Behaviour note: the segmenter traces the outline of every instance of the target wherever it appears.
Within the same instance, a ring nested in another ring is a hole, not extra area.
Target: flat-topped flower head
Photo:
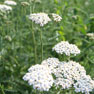
[[[87,35],[89,38],[94,40],[94,33],[87,33]]]
[[[27,2],[21,2],[21,5],[24,6],[28,6],[31,5]]]
[[[42,65],[48,66],[48,68],[52,71],[50,72],[54,73],[56,68],[60,62],[57,58],[49,58],[45,60],[42,62]]]
[[[91,93],[94,88],[94,79],[93,81],[89,75],[82,75],[82,77],[74,84],[75,92],[78,92],[76,93],[81,92],[85,94],[90,94],[90,91]]]
[[[7,5],[0,5],[0,11],[6,13],[4,12],[8,12],[12,11],[12,7],[11,7]]]
[[[57,14],[53,13],[52,14],[53,20],[57,22],[60,22],[62,19],[62,17]]]
[[[56,68],[56,72],[53,74],[57,77],[56,78],[55,82],[54,82],[57,87],[60,86],[62,86],[62,89],[70,89],[68,88],[72,87],[72,86],[76,80],[77,82],[81,77],[81,76],[86,74],[86,72],[83,66],[82,66],[78,63],[74,61],[70,61],[68,62],[63,62],[59,63],[58,67]]]
[[[43,65],[41,65],[37,64],[37,65],[30,67],[28,71],[30,71],[24,75],[23,79],[26,81],[28,81],[29,85],[32,85],[34,89],[36,89],[42,91],[49,91],[49,90],[52,86],[54,81],[50,71],[49,68]]]
[[[48,15],[49,14],[43,13],[32,13],[34,14],[30,14],[28,17],[28,18],[37,24],[38,24],[43,27],[44,25],[51,21],[51,20]]]
[[[3,3],[9,5],[14,5],[14,6],[18,4],[14,1],[10,0],[7,0]]]
[[[76,55],[80,53],[80,51],[76,45],[72,44],[71,44],[67,41],[61,41],[61,42],[55,45],[52,49],[52,51],[56,51],[56,53],[61,54],[67,54],[65,55],[70,56],[72,53],[72,55]]]

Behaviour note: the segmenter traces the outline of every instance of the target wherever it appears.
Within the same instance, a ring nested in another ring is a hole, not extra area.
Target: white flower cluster
[[[60,22],[62,19],[62,17],[57,14],[53,13],[52,14],[53,20],[57,22]]]
[[[32,85],[34,89],[37,89],[41,91],[49,91],[49,90],[52,86],[54,81],[50,71],[49,68],[45,67],[47,66],[36,64],[38,65],[33,66],[30,68],[29,69],[28,71],[30,71],[24,75],[23,79],[26,81],[28,81],[29,85]]]
[[[5,13],[11,11],[12,9],[13,8],[7,5],[0,5],[0,11]]]
[[[70,54],[76,55],[80,53],[80,51],[77,46],[73,44],[69,44],[69,42],[67,41],[61,41],[61,42],[55,45],[52,49],[52,50],[57,52],[59,54],[64,54],[64,53],[68,56],[72,55]]]
[[[87,36],[91,38],[89,39],[94,39],[94,33],[87,33]]]
[[[82,77],[74,84],[75,92],[78,92],[76,93],[81,92],[86,94],[90,94],[90,93],[94,88],[94,79],[93,81],[89,75],[82,75]]]
[[[78,63],[74,61],[64,62],[66,61],[61,62],[56,58],[49,58],[45,60],[41,63],[41,65],[38,64],[30,67],[28,70],[28,73],[25,74],[23,78],[26,81],[28,81],[29,85],[32,85],[34,89],[37,89],[41,91],[50,91],[48,90],[52,87],[53,83],[56,87],[57,88],[61,86],[63,90],[64,89],[70,89],[73,85],[76,93],[81,92],[86,94],[90,94],[88,93],[91,92],[94,88],[94,81],[89,77],[91,76],[86,75],[86,72],[83,66],[82,66]]]
[[[14,5],[14,6],[18,4],[14,1],[7,0],[3,3],[9,5]]]
[[[62,86],[62,89],[67,89],[65,88],[69,89],[74,83],[74,81],[76,81],[80,79],[81,75],[85,75],[86,73],[85,68],[84,70],[84,66],[83,68],[79,63],[72,61],[68,61],[70,62],[60,62],[57,68],[56,69],[56,73],[54,73],[56,77],[55,84],[57,87],[60,86]]]
[[[51,20],[48,15],[49,14],[43,13],[32,13],[34,14],[30,14],[28,17],[28,18],[37,24],[40,24],[40,26],[44,26],[46,24],[50,21],[51,21]]]
[[[48,15],[49,14],[43,13],[32,13],[34,14],[30,14],[28,17],[28,18],[37,24],[40,24],[40,26],[43,26],[52,20],[50,18]],[[52,18],[53,16],[54,21],[58,22],[62,20],[62,18],[58,15],[54,13],[52,13]]]
[[[49,58],[45,60],[42,62],[42,65],[48,66],[48,67],[51,71],[51,73],[54,73],[57,67],[60,62],[57,58]]]
[[[27,2],[21,2],[21,5],[24,6],[28,6],[31,5]]]
[[[23,78],[24,80],[28,81],[29,85],[32,85],[34,89],[37,89],[41,91],[49,91],[49,90],[53,85],[53,83],[56,87],[57,88],[61,87],[61,89],[71,89],[69,88],[74,87],[76,93],[77,93],[81,92],[86,94],[90,94],[90,93],[94,88],[94,82],[91,78],[90,76],[86,75],[86,72],[83,66],[82,66],[78,63],[74,61],[70,61],[66,62],[66,61],[61,62],[56,58],[49,58],[47,59],[43,61],[42,61],[41,65],[38,64],[29,68],[27,73],[26,74]],[[78,47],[72,44],[68,44],[70,43],[63,41],[59,43],[52,49],[54,50],[58,53],[62,54],[64,53],[69,56],[71,55],[69,54],[73,54],[75,55],[81,52],[80,51],[78,48],[76,48]]]
[[[61,89],[70,89],[68,88],[72,87],[73,81],[70,79],[66,79],[62,77],[57,77],[55,81],[54,79],[54,83],[57,89],[60,85],[61,87]]]

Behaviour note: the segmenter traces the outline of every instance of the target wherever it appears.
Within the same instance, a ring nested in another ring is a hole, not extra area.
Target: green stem
[[[35,7],[35,1],[33,2],[32,13],[34,13]]]
[[[42,35],[42,31],[40,31],[40,35],[41,45],[41,62],[43,59],[43,44]]]
[[[35,1],[31,2],[33,1],[30,0],[30,13],[34,13],[35,5]]]
[[[31,0],[29,1],[30,3],[30,14],[32,9],[31,5],[32,1]]]
[[[35,57],[34,61],[35,59],[35,64],[37,64],[37,49],[35,37],[35,33],[33,29],[33,21],[32,23],[32,34],[34,47],[34,59]],[[34,1],[33,5],[31,0],[30,1],[30,14],[32,12],[33,14],[35,7],[35,3]],[[32,5],[32,6],[31,8],[31,3]]]
[[[32,24],[32,33],[34,46],[34,52],[35,64],[37,64],[37,49],[36,45],[35,34],[33,28],[33,21]]]

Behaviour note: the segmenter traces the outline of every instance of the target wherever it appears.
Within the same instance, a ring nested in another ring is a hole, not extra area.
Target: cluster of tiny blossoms
[[[21,5],[24,6],[28,6],[31,5],[27,2],[21,2]]]
[[[62,17],[57,14],[53,13],[52,14],[53,20],[57,22],[61,21],[62,19]]]
[[[11,11],[12,9],[13,8],[7,5],[0,5],[0,11],[5,13]]]
[[[74,61],[64,62],[66,61],[61,62],[56,58],[49,58],[45,60],[44,60],[41,65],[38,64],[34,66],[32,66],[28,69],[28,73],[25,74],[23,78],[26,81],[28,81],[29,85],[32,85],[34,89],[37,89],[41,91],[49,91],[49,90],[53,85],[53,83],[56,87],[57,88],[61,86],[63,90],[64,89],[69,89],[73,86],[74,86],[75,92],[81,92],[87,94],[93,90],[94,86],[94,81],[89,77],[91,76],[86,75],[86,72],[83,66],[82,66],[78,63]]]
[[[43,13],[33,13],[35,14],[30,14],[28,17],[28,18],[37,24],[40,24],[40,26],[44,26],[46,24],[50,21],[51,21],[51,20],[48,15],[49,14]]]
[[[28,71],[30,71],[24,75],[23,79],[26,81],[28,81],[29,85],[32,85],[34,89],[36,89],[42,91],[49,91],[49,90],[52,86],[53,85],[53,81],[54,81],[50,71],[46,66],[37,64],[38,65],[32,66],[30,67]]]
[[[57,58],[49,58],[47,59],[42,62],[42,65],[48,66],[50,69],[52,74],[53,73],[54,73],[57,67],[60,62]]]
[[[48,15],[47,13],[32,13],[34,14],[30,14],[28,17],[28,18],[37,24],[41,24],[39,25],[42,26],[42,27],[49,22],[52,21]],[[52,12],[52,16],[54,20],[54,21],[58,22],[61,21],[62,18],[58,15],[53,13]]]
[[[60,86],[62,86],[62,89],[69,89],[71,87],[73,87],[71,86],[75,83],[74,82],[80,79],[81,75],[85,75],[86,73],[85,68],[84,70],[84,66],[83,68],[79,63],[72,61],[68,61],[70,62],[60,62],[57,68],[56,67],[56,72],[53,74],[57,77],[56,78],[55,82],[54,82],[57,87]]]
[[[74,87],[76,93],[81,92],[86,94],[90,94],[90,93],[94,88],[94,80],[92,80],[90,76],[86,75],[86,72],[83,66],[81,66],[78,62],[72,61],[71,60],[67,62],[65,61],[60,62],[58,58],[49,58],[47,59],[43,61],[42,61],[41,65],[38,64],[34,66],[32,66],[28,69],[28,73],[25,74],[23,78],[24,80],[28,81],[29,85],[32,85],[34,89],[37,89],[41,91],[49,91],[49,90],[53,85],[57,88],[61,87],[63,89],[71,89],[69,88]],[[63,41],[59,43],[52,49],[54,50],[58,53],[59,53],[63,54],[64,53],[69,56],[71,55],[69,54],[73,54],[75,55],[79,53],[80,53],[80,51],[77,47],[76,45],[70,44],[67,42]]]
[[[87,33],[87,35],[90,39],[94,40],[94,33]]]
[[[5,13],[10,13],[8,12],[12,11],[12,9],[11,5],[15,6],[16,5],[18,4],[14,1],[8,0],[7,0],[3,3],[5,4],[0,4],[0,12]]]
[[[52,50],[57,52],[59,54],[67,54],[65,55],[70,56],[71,54],[76,55],[80,53],[80,51],[76,45],[72,44],[71,44],[67,41],[61,41],[61,42],[55,45],[52,49]]]
[[[75,92],[78,92],[76,93],[81,92],[86,94],[90,94],[90,91],[91,93],[94,88],[94,79],[93,81],[89,75],[82,75],[82,77],[74,84]]]
[[[14,6],[18,4],[14,1],[6,0],[4,3],[4,4],[9,5],[14,5]]]

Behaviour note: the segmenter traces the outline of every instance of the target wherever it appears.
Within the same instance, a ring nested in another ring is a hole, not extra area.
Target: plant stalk
[[[35,33],[33,27],[33,21],[32,24],[32,34],[34,47],[34,59],[36,65],[37,63],[37,48],[36,44]],[[32,1],[30,0],[30,14],[32,12],[33,14],[35,7],[35,1],[32,5],[32,8],[31,5]]]
[[[41,47],[41,62],[43,59],[43,42],[42,31],[40,31],[40,35]]]
[[[35,64],[37,64],[37,49],[36,45],[35,34],[33,28],[33,21],[32,24],[32,34],[34,47],[34,52]]]

